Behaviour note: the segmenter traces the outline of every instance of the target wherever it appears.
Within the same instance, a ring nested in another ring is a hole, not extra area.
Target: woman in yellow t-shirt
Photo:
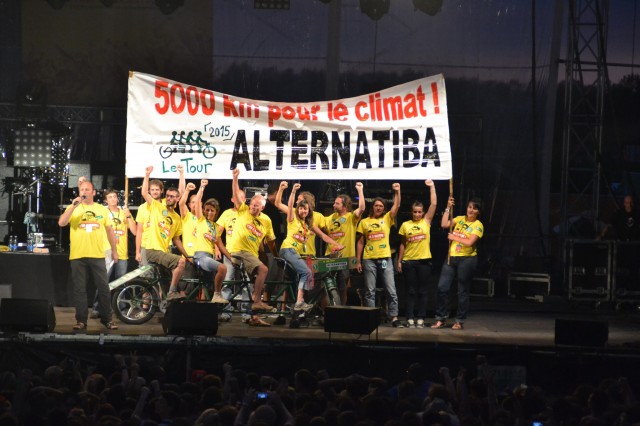
[[[308,255],[307,250],[307,242],[311,235],[318,236],[327,243],[332,245],[336,251],[342,250],[344,247],[326,235],[313,221],[313,211],[309,202],[305,199],[299,200],[294,209],[294,202],[296,199],[296,191],[302,186],[297,182],[293,187],[288,202],[287,225],[287,236],[283,242],[280,249],[280,256],[289,262],[298,275],[298,286],[297,297],[294,310],[306,310],[312,307],[304,302],[304,290],[309,290],[312,276],[312,272],[301,256]],[[282,191],[288,187],[288,183],[284,180],[279,186]]]
[[[456,330],[462,330],[464,322],[467,317],[469,306],[469,291],[475,269],[477,265],[477,243],[484,234],[484,226],[478,219],[482,210],[482,201],[478,198],[473,198],[468,202],[465,215],[456,217],[451,220],[449,214],[454,204],[454,197],[449,197],[448,203],[442,218],[441,226],[446,229],[453,225],[453,230],[447,235],[450,241],[449,258],[443,265],[438,285],[436,304],[436,323],[431,328],[443,328],[449,315],[449,290],[457,274],[458,286],[458,304],[455,322],[451,329]]]

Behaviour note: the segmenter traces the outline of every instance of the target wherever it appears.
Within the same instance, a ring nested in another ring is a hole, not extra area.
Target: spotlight
[[[360,0],[360,6],[362,13],[364,13],[373,20],[377,21],[377,20],[381,19],[384,14],[388,13],[390,6],[390,0]]]
[[[441,9],[444,0],[413,0],[414,7],[425,13],[430,16],[435,16]]]
[[[51,131],[32,128],[25,128],[14,131],[14,144],[13,167],[49,167],[51,164]]]
[[[168,15],[174,12],[178,8],[184,5],[184,0],[155,0],[156,5],[160,10],[163,14]]]

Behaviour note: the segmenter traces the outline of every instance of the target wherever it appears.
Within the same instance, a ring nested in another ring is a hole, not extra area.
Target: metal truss
[[[605,91],[609,84],[606,55],[609,0],[569,0],[569,31],[566,67],[562,170],[561,206],[562,220],[561,233],[563,238],[568,237],[568,230],[571,219],[587,212],[594,221],[594,233],[600,205],[601,165],[601,155],[603,132],[603,103]]]
[[[123,125],[126,123],[126,108],[120,108],[93,107],[77,106],[70,106],[52,105],[46,107],[46,119],[53,120],[65,124],[92,124]],[[10,122],[24,118],[18,116],[16,105],[11,103],[0,103],[0,122]]]

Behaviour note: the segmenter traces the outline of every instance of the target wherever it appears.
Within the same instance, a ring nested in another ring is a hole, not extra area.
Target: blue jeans
[[[296,250],[292,248],[281,248],[279,255],[288,262],[298,275],[298,289],[310,290],[312,282],[312,273],[304,259],[302,259]]]
[[[406,289],[406,302],[405,306],[406,310],[405,314],[407,319],[415,318],[422,319],[426,319],[426,314],[428,290],[428,281],[432,267],[430,258],[420,260],[410,260],[402,262],[402,271],[404,278]]]
[[[221,263],[214,259],[210,253],[199,251],[194,253],[193,259],[199,266],[203,271],[213,274],[216,273]]]
[[[445,260],[441,273],[438,285],[436,305],[436,319],[445,322],[449,315],[449,293],[457,272],[458,290],[458,304],[455,322],[463,323],[466,320],[469,308],[469,292],[474,273],[477,263],[477,256],[451,256],[449,265]]]
[[[381,272],[383,282],[388,298],[388,316],[392,318],[398,316],[398,302],[394,279],[394,271],[392,262],[390,256],[389,258],[371,259],[362,259],[362,266],[364,274],[365,294],[365,305],[368,307],[375,307],[375,295],[377,276]]]

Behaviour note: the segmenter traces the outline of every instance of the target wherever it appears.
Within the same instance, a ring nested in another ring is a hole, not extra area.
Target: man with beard
[[[166,204],[155,198],[149,192],[149,178],[154,166],[148,166],[145,171],[145,175],[141,189],[143,197],[148,204],[149,216],[148,238],[145,245],[147,261],[159,264],[171,270],[172,275],[170,287],[166,297],[168,301],[184,298],[185,294],[179,290],[178,284],[184,272],[186,253],[181,240],[182,230],[182,222],[179,214],[175,210],[180,194],[177,188],[171,187],[166,190]],[[173,254],[168,250],[171,241],[183,256]]]

